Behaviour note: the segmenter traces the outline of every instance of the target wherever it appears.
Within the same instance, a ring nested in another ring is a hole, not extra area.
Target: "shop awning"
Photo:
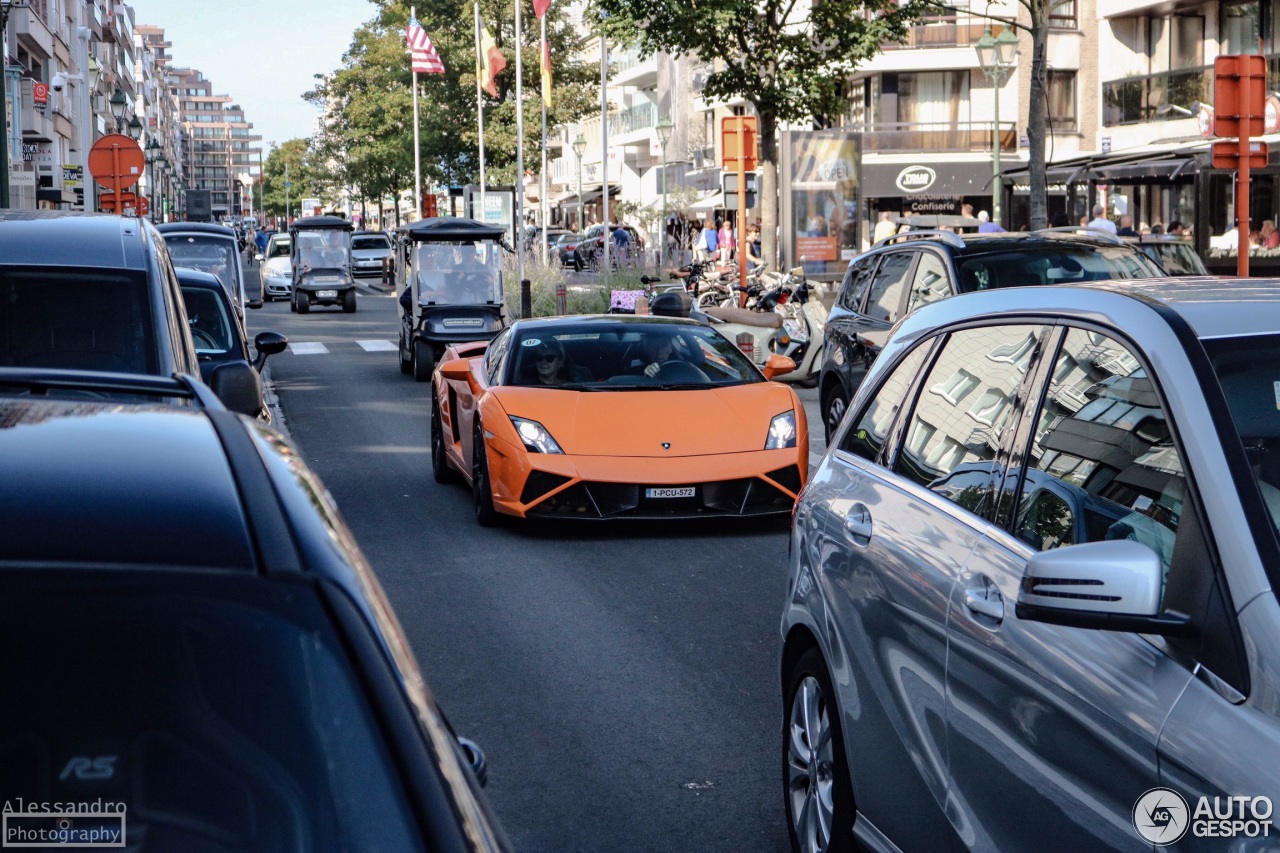
[[[724,207],[724,197],[721,191],[717,190],[706,195],[701,199],[689,206],[690,210],[710,211]]]
[[[1151,181],[1175,180],[1192,170],[1208,152],[1208,142],[1176,149],[1100,153],[1051,163],[1046,170],[1047,183],[1060,185],[1083,184],[1093,181],[1106,182]],[[1023,163],[1014,168],[1002,170],[1001,179],[1006,183],[1022,185],[1028,181],[1030,167]]]

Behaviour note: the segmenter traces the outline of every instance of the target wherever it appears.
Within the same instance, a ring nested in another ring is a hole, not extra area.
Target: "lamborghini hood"
[[[540,422],[568,455],[666,458],[756,451],[763,450],[772,417],[800,407],[791,389],[776,383],[759,383],[734,387],[683,391],[578,391],[506,386],[494,390],[507,414]]]

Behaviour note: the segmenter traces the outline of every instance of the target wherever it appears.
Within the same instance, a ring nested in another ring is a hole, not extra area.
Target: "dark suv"
[[[827,320],[819,388],[826,436],[832,435],[865,374],[897,320],[922,305],[959,293],[999,288],[1164,276],[1164,272],[1152,258],[1114,236],[1075,229],[1049,230],[1026,233],[1001,233],[961,235],[944,231],[910,232],[887,239],[851,261]]]
[[[6,798],[48,803],[99,803],[89,811],[6,814],[6,841],[58,831],[67,839],[162,850],[251,851],[421,850],[490,853],[510,849],[479,788],[484,774],[483,753],[456,737],[429,693],[385,595],[325,488],[278,432],[228,411],[195,379],[0,366],[0,551],[0,654],[23,699],[0,703],[0,790]],[[189,406],[155,405],[155,399],[177,396]]]
[[[164,239],[146,219],[107,215],[48,211],[0,210],[0,367],[64,368],[169,377],[177,374],[202,375],[177,277]],[[206,381],[229,409],[255,416],[262,408],[263,390],[259,374],[245,361],[230,361],[206,372]]]

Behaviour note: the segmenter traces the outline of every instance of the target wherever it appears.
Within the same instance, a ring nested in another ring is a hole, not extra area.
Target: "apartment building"
[[[187,132],[183,179],[188,189],[210,190],[212,215],[215,220],[249,213],[243,205],[240,175],[247,174],[259,161],[261,136],[252,134],[252,124],[246,120],[243,109],[228,95],[214,93],[212,83],[197,69],[166,67],[165,77],[170,93],[177,99],[180,118]]]

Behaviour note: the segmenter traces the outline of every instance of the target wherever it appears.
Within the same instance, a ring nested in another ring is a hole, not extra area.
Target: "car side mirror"
[[[1126,539],[1083,543],[1036,553],[1028,560],[1017,599],[1016,614],[1019,619],[1083,628],[1162,634],[1181,634],[1188,622],[1183,615],[1160,612],[1164,583],[1164,568],[1160,557],[1150,546]]]
[[[778,376],[793,372],[797,367],[794,361],[789,357],[774,353],[768,356],[765,363],[762,371],[766,379],[771,380]]]
[[[245,307],[249,309],[258,309],[262,308],[264,303],[261,299],[254,299],[246,302]]]
[[[446,379],[468,383],[470,386],[473,376],[470,367],[470,363],[468,359],[455,359],[441,364],[438,369],[442,377]]]
[[[240,361],[232,361],[217,366],[210,375],[209,384],[215,394],[229,410],[254,417],[259,415],[263,406],[263,387],[258,371],[246,362]]]
[[[288,347],[288,338],[278,332],[264,331],[255,335],[254,344],[257,356],[253,364],[254,369],[260,372],[268,356],[283,352]]]
[[[476,742],[464,737],[457,737],[457,741],[469,766],[472,770],[482,788],[487,784],[487,760],[484,752]]]

